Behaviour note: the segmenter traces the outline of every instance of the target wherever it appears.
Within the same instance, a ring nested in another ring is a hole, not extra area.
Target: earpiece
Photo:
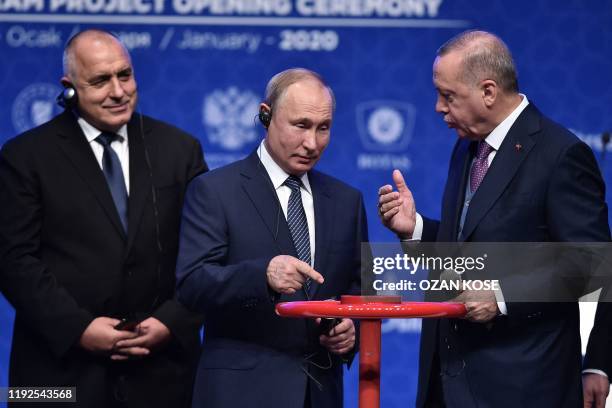
[[[272,112],[270,107],[270,109],[266,109],[263,105],[260,109],[258,116],[260,121],[265,128],[267,129],[270,125],[272,118]]]
[[[72,109],[76,107],[78,100],[78,96],[75,88],[68,86],[57,96],[56,101],[58,105],[66,109]]]

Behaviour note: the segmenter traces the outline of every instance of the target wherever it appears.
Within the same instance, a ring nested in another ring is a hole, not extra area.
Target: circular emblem
[[[48,83],[35,83],[24,88],[17,96],[14,101],[12,109],[12,120],[15,130],[20,133],[42,124],[48,121],[56,115],[61,112],[62,108],[56,105],[55,101],[56,97],[61,91],[61,87]]]
[[[214,91],[205,97],[203,107],[203,122],[207,130],[209,140],[213,144],[217,144],[227,150],[238,150],[244,145],[257,139],[257,133],[255,127],[254,118],[258,111],[259,105],[259,100],[255,94],[247,90],[241,90],[236,87],[230,87],[225,90],[219,89]]]
[[[404,120],[398,111],[389,107],[382,107],[375,110],[370,116],[367,123],[368,132],[369,132],[373,139],[382,144],[391,144],[397,141],[401,137],[404,127]]]

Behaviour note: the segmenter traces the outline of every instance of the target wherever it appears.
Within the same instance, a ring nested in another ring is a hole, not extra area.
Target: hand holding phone
[[[124,318],[116,325],[114,327],[115,330],[132,331],[135,329],[138,324],[144,320],[143,318],[139,317],[130,317],[128,318]]]
[[[330,335],[331,330],[341,322],[341,319],[335,318],[321,318],[321,320],[319,326],[319,335],[331,336]]]

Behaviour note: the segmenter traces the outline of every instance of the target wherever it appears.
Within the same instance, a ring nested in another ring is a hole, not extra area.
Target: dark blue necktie
[[[108,185],[125,232],[127,232],[128,221],[127,216],[127,207],[128,197],[123,173],[121,163],[116,153],[111,147],[111,143],[119,138],[117,134],[106,132],[102,132],[95,140],[103,146],[104,150],[102,161],[103,172],[107,181]]]
[[[302,202],[300,188],[302,184],[301,180],[295,176],[290,176],[285,180],[284,184],[290,188],[291,192],[288,203],[287,216],[287,221],[294,245],[299,259],[304,262],[310,265],[311,261],[311,255],[309,234],[307,221]],[[308,278],[305,283],[305,289],[307,293],[312,279]]]

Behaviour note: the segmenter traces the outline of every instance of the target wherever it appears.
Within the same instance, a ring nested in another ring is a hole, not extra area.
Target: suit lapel
[[[75,169],[75,174],[78,174],[89,187],[111,222],[115,227],[119,235],[125,239],[125,233],[107,183],[106,179],[86,138],[76,120],[71,112],[65,110],[59,122],[58,135],[58,142],[61,149],[66,156],[68,160]]]
[[[131,247],[137,234],[142,214],[148,198],[151,194],[151,182],[149,172],[153,170],[148,168],[145,156],[145,148],[144,143],[151,131],[149,127],[145,126],[142,130],[139,123],[133,118],[128,125],[129,149],[130,185],[130,191],[128,205],[128,248],[127,253]],[[151,139],[149,137],[147,147],[149,154],[156,153],[150,143]]]
[[[309,172],[309,180],[313,196],[315,223],[315,260],[314,269],[320,273],[323,269],[323,265],[326,265],[326,259],[331,243],[334,209],[334,202],[331,198],[331,193],[322,179],[316,171]],[[313,281],[310,287],[309,294],[310,298],[313,298],[320,286],[317,282]]]
[[[469,210],[467,214],[463,230],[463,235],[467,241],[476,227],[502,194],[536,143],[532,135],[539,131],[539,114],[535,107],[529,104],[514,123],[501,145],[486,175],[471,201]]]
[[[242,176],[242,186],[245,192],[265,224],[269,232],[274,238],[279,253],[297,256],[285,217],[273,185],[264,167],[261,163],[257,154],[255,151],[242,162],[242,167],[240,171]]]

